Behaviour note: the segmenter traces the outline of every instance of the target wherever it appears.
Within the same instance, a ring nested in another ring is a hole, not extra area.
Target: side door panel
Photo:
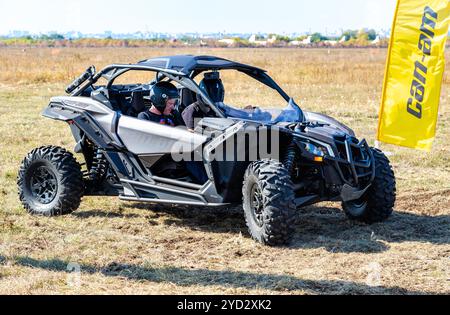
[[[207,137],[203,135],[189,132],[185,127],[171,127],[152,122],[141,120],[127,116],[121,116],[119,121],[118,130],[118,134],[127,149],[131,152],[137,155],[159,155],[168,154],[174,152],[181,152],[185,153],[194,151],[207,141]]]

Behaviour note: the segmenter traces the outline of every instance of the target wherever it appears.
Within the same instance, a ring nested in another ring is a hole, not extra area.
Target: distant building
[[[335,40],[327,40],[325,41],[324,42],[324,43],[329,45],[334,46],[339,42]]]
[[[277,37],[276,35],[272,35],[267,41],[268,43],[272,44],[276,42],[277,41]]]
[[[300,41],[298,40],[292,41],[288,44],[295,46],[297,46],[310,45],[312,42],[312,36],[308,36],[308,37]]]
[[[267,46],[269,40],[272,40],[272,37],[271,39],[267,39],[263,37],[259,36],[255,34],[254,34],[249,38],[249,42],[252,44],[260,46]],[[275,39],[276,41],[276,38]]]
[[[235,39],[226,38],[224,39],[220,39],[218,42],[222,44],[226,44],[226,45],[230,46],[234,45],[236,41],[235,40]]]

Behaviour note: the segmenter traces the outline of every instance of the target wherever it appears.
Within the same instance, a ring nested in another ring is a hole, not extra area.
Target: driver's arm
[[[183,110],[182,116],[186,126],[187,127],[189,131],[193,132],[195,128],[194,123],[194,114],[196,110],[196,103],[189,105],[184,111]]]

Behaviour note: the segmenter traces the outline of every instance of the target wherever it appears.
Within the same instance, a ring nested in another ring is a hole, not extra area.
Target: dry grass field
[[[74,142],[66,125],[44,119],[39,115],[51,96],[62,95],[64,86],[91,64],[101,67],[111,63],[130,63],[150,57],[180,53],[213,54],[264,67],[306,109],[329,114],[353,127],[360,137],[365,137],[373,144],[377,121],[386,50],[376,49],[299,50],[295,49],[61,49],[27,49],[1,48],[0,53],[0,294],[312,294],[450,294],[450,71],[445,75],[437,137],[433,151],[428,154],[407,149],[384,145],[383,149],[393,153],[392,160],[398,180],[398,198],[395,215],[385,223],[371,226],[349,222],[341,211],[339,204],[326,203],[304,209],[298,213],[295,236],[292,245],[286,248],[268,248],[255,243],[248,237],[241,209],[212,209],[119,202],[116,198],[84,198],[81,208],[74,214],[58,218],[33,217],[26,214],[19,204],[15,182],[18,167],[24,155],[34,147],[50,144],[73,148]],[[254,91],[240,89],[239,79],[226,88],[231,99],[258,94]]]

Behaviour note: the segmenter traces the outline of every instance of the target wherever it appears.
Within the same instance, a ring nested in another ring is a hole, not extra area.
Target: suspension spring
[[[97,149],[93,159],[90,175],[91,180],[95,181],[99,181],[102,180],[105,175],[107,171],[108,165],[108,163],[103,153],[100,149]]]
[[[295,176],[296,174],[294,173],[296,165],[297,155],[298,152],[297,145],[293,142],[288,146],[283,163],[286,168],[291,176]]]

